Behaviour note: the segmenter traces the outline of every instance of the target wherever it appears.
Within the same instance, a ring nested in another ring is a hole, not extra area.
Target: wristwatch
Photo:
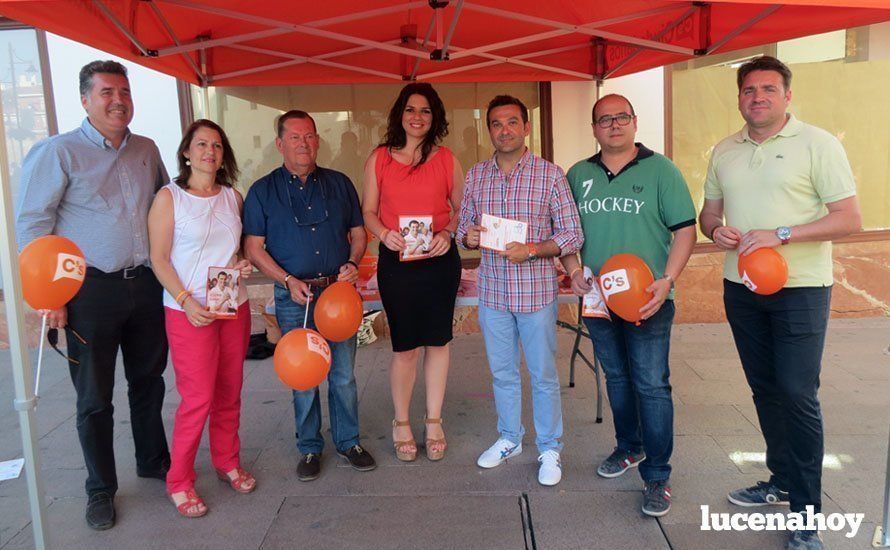
[[[346,263],[351,265],[357,269],[359,268],[358,264],[350,259],[346,261]]]
[[[527,248],[528,246],[528,254],[527,261],[532,261],[536,259],[537,257],[537,251],[536,247],[534,243],[528,243]]]
[[[776,229],[775,233],[777,237],[781,242],[782,245],[787,245],[790,241],[791,235],[791,231],[790,227],[785,226],[781,226]]]
[[[671,289],[674,289],[675,285],[675,281],[673,277],[667,273],[663,273],[662,279],[667,280],[670,284]]]

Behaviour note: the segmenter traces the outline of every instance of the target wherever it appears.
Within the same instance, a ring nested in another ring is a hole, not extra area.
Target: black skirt
[[[378,282],[381,299],[390,329],[393,352],[407,351],[424,346],[443,346],[453,339],[453,316],[456,297],[461,275],[461,263],[456,244],[453,239],[449,251],[444,255],[427,259],[404,262],[399,261],[399,254],[381,245],[378,263]]]

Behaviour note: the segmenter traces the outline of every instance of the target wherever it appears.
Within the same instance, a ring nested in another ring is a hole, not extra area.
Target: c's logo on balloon
[[[53,281],[63,278],[68,278],[80,281],[84,280],[86,264],[83,258],[78,256],[59,252],[58,256],[56,269]]]
[[[629,290],[628,278],[626,269],[620,269],[608,272],[600,276],[602,290],[606,297]]]

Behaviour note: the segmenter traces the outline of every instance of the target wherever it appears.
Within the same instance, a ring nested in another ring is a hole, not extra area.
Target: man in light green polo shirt
[[[830,241],[860,230],[861,218],[851,169],[840,141],[827,132],[798,120],[786,110],[791,100],[791,71],[780,61],[771,57],[759,57],[738,68],[738,107],[747,125],[715,146],[705,182],[705,201],[700,217],[701,230],[726,252],[724,271],[724,304],[732,332],[753,397],[767,448],[767,465],[772,475],[769,481],[729,493],[729,501],[745,507],[790,503],[791,511],[802,512],[810,505],[821,511],[821,467],[824,454],[822,416],[817,394],[833,279]],[[769,296],[756,295],[741,284],[737,269],[738,257],[765,247],[776,248],[788,262],[789,280],[781,291]],[[795,531],[787,547],[791,549],[822,549],[818,531]]]
[[[605,373],[617,444],[613,452],[598,466],[597,473],[602,477],[613,478],[638,465],[645,485],[642,512],[655,517],[666,515],[670,507],[670,459],[673,447],[673,408],[669,378],[669,354],[670,334],[674,315],[673,284],[684,268],[695,244],[695,209],[687,186],[680,172],[670,160],[635,142],[637,119],[629,100],[611,93],[598,100],[593,109],[593,133],[601,148],[599,153],[574,165],[566,175],[579,211],[585,241],[581,253],[582,262],[596,274],[608,258],[617,253],[634,253],[649,266],[656,280],[647,290],[655,295],[641,310],[643,321],[638,325],[613,315],[612,319],[588,318],[584,320],[594,346],[594,351]],[[591,290],[575,255],[562,257],[575,292],[581,295]]]

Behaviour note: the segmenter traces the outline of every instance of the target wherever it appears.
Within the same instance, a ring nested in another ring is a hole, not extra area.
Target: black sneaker
[[[646,515],[654,517],[661,517],[669,512],[671,505],[671,491],[668,480],[663,480],[645,484],[642,511]]]
[[[754,507],[772,505],[790,505],[789,492],[780,490],[776,485],[767,482],[760,481],[754,486],[733,491],[728,494],[728,500],[735,505],[746,507]]]
[[[377,466],[374,458],[367,451],[357,444],[344,451],[338,451],[338,455],[346,459],[353,469],[360,471],[367,471],[374,470]]]
[[[613,478],[621,475],[631,468],[637,467],[646,457],[644,452],[634,453],[622,450],[616,447],[612,453],[597,469],[597,474],[606,478]]]
[[[85,515],[86,521],[89,527],[96,530],[107,530],[114,526],[116,516],[112,496],[105,492],[98,492],[89,496]]]
[[[302,456],[297,467],[298,480],[306,482],[314,480],[319,477],[321,468],[321,454],[309,453]]]
[[[799,530],[792,533],[791,537],[787,545],[787,550],[823,550],[824,546],[820,534],[818,530]]]

